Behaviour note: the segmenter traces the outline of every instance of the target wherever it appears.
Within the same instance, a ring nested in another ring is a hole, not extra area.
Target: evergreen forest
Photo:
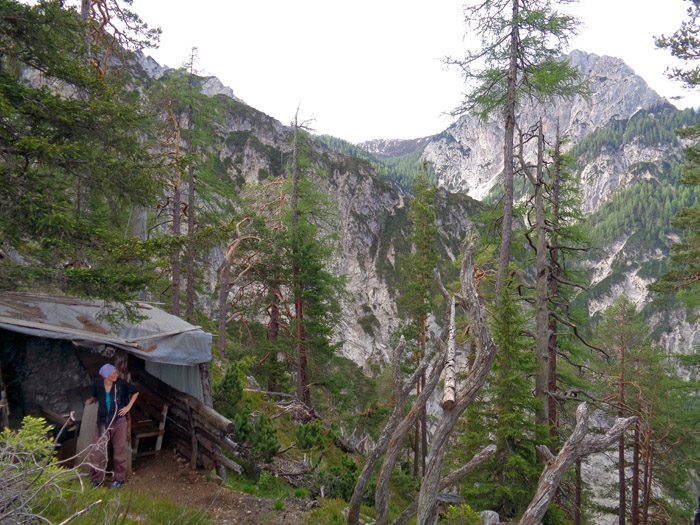
[[[233,97],[207,90],[211,77],[200,73],[195,48],[178,67],[154,75],[146,66],[147,50],[158,46],[160,31],[142,21],[129,0],[37,1],[0,0],[0,302],[14,294],[38,294],[101,301],[101,316],[115,329],[141,322],[138,304],[161,309],[213,335],[212,360],[200,367],[204,408],[227,423],[221,436],[197,435],[190,410],[191,443],[163,442],[227,491],[258,500],[243,510],[268,523],[480,524],[689,523],[697,504],[700,421],[698,341],[700,113],[662,101],[612,119],[575,142],[544,120],[573,100],[596,98],[588,79],[563,57],[579,22],[557,9],[564,0],[484,0],[463,9],[468,32],[478,28],[480,45],[462,57],[446,59],[464,76],[466,93],[453,114],[498,130],[498,181],[482,201],[446,188],[443,171],[427,157],[428,146],[447,134],[411,141],[397,156],[373,154],[341,138],[315,134],[301,109],[285,124]],[[182,501],[153,504],[147,494],[90,489],[77,469],[65,468],[48,426],[11,393],[22,384],[8,350],[13,341],[0,316],[0,487],[0,523],[136,522],[217,523],[217,502],[190,509]],[[656,45],[688,66],[668,73],[689,88],[698,89],[698,0],[688,0],[689,12],[673,35],[657,37]],[[197,464],[198,450],[222,461]],[[539,107],[543,113],[530,123],[523,120]],[[61,381],[65,363],[52,363]]]

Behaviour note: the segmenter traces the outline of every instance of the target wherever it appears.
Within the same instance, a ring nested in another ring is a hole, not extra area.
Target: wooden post
[[[197,465],[198,445],[197,436],[189,400],[185,399],[185,403],[187,410],[189,422],[191,442],[191,448],[192,452],[190,460],[190,466],[192,470],[196,470]]]

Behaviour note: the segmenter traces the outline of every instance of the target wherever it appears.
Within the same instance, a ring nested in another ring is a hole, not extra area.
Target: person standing
[[[107,460],[107,445],[111,440],[113,452],[114,478],[110,488],[117,488],[124,484],[127,469],[126,452],[127,430],[128,426],[126,416],[131,409],[138,396],[138,390],[132,385],[119,377],[118,369],[111,364],[105,364],[100,369],[99,373],[102,379],[93,383],[92,396],[86,400],[86,404],[98,403],[98,410],[97,423],[90,456],[90,478],[94,487],[102,485],[105,480]]]

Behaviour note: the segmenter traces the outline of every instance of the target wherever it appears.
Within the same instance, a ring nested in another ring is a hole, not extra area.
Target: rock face
[[[233,91],[230,87],[226,86],[216,77],[213,76],[206,79],[201,88],[201,92],[206,95],[212,97],[221,94],[233,99],[239,102],[243,102],[242,100],[235,96]]]
[[[338,273],[348,276],[348,290],[335,340],[344,342],[340,352],[368,371],[387,362],[392,351],[390,336],[399,326],[396,304],[398,256],[408,252],[406,206],[402,194],[377,178],[369,163],[318,147],[310,153],[318,174],[313,182],[337,203],[340,239],[333,262]],[[503,129],[497,121],[483,123],[466,114],[441,134],[408,141],[374,140],[360,146],[377,157],[394,157],[423,150],[423,157],[433,163],[440,185],[436,201],[441,259],[456,261],[467,221],[481,205],[465,195],[482,200],[498,182],[503,162]],[[546,135],[553,138],[558,120],[562,135],[570,138],[573,145],[614,121],[626,121],[639,112],[665,102],[619,59],[574,51],[568,57],[590,82],[592,95],[588,98],[578,96],[545,108],[523,107],[518,119],[523,127],[543,116]],[[235,97],[232,90],[212,77],[204,79],[202,90],[206,95],[226,98],[226,108],[216,125],[218,138],[210,150],[216,154],[222,182],[237,190],[245,183],[264,183],[267,178],[280,175],[291,150],[289,129],[276,120],[248,106]],[[617,148],[603,146],[597,153],[577,159],[583,190],[582,211],[594,213],[618,191],[642,180],[654,180],[662,163],[680,155],[678,144],[661,143],[649,145],[633,138]],[[599,313],[623,293],[641,308],[650,301],[646,287],[653,279],[639,270],[644,263],[665,257],[665,249],[658,246],[645,251],[632,244],[633,232],[629,231],[601,246],[586,263],[593,287],[604,285],[616,271],[621,277],[586,303],[591,316]],[[653,326],[666,326],[660,341],[672,352],[688,352],[700,342],[700,322],[688,318],[684,310],[655,315],[650,321]],[[589,459],[584,468],[585,480],[597,486],[610,462],[603,455]],[[223,215],[235,206],[225,194],[206,202],[209,209]],[[156,79],[166,70],[144,58],[140,65]],[[221,250],[212,250],[207,264],[216,269],[222,261]],[[216,290],[216,272],[209,272],[208,293]],[[595,493],[598,503],[609,503],[601,490]],[[602,514],[596,516],[596,523],[615,522]],[[207,305],[207,311],[214,314],[217,306]]]
[[[381,139],[366,141],[358,144],[359,147],[370,153],[378,158],[390,158],[405,155],[413,152],[427,145],[435,137],[426,137],[418,139],[402,140],[398,139],[392,140],[385,140]]]
[[[526,128],[542,117],[546,136],[554,138],[558,120],[562,136],[567,137],[575,144],[587,135],[614,120],[627,119],[641,109],[648,108],[664,100],[657,94],[620,59],[574,51],[567,57],[589,83],[591,94],[588,98],[578,95],[569,100],[559,100],[549,106],[524,106],[517,117],[521,127]],[[424,158],[432,163],[438,176],[439,184],[453,191],[461,191],[477,199],[483,199],[496,184],[503,165],[503,127],[497,120],[491,120],[485,123],[470,115],[464,115],[444,132],[429,139],[424,151]],[[585,208],[590,210],[614,189],[616,185],[602,182],[598,192],[586,197]]]

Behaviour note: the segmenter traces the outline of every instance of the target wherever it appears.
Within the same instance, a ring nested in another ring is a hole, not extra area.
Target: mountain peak
[[[542,117],[546,136],[553,137],[558,123],[562,134],[576,143],[595,130],[603,127],[612,121],[629,119],[640,110],[655,106],[665,100],[650,88],[647,83],[619,58],[596,55],[575,49],[567,56],[571,63],[580,70],[583,78],[589,82],[591,93],[589,97],[577,95],[569,99],[559,99],[548,105],[524,105],[519,109],[518,118],[521,127],[526,128]],[[485,123],[470,115],[463,115],[443,133],[437,136],[426,145],[424,156],[433,164],[440,184],[452,190],[464,192],[474,198],[483,199],[497,182],[503,163],[502,153],[503,125],[497,118]]]

